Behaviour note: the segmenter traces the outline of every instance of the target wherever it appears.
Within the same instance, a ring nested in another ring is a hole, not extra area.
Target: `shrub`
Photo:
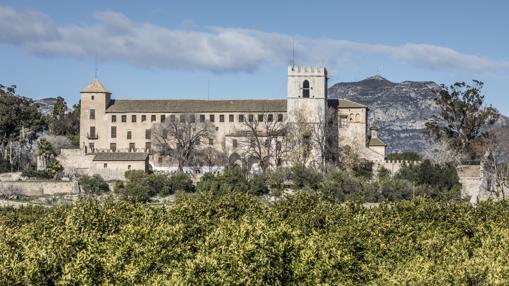
[[[308,187],[312,189],[318,189],[318,185],[322,180],[322,176],[319,172],[315,170],[299,164],[292,167],[291,170],[290,177],[292,181],[295,188],[299,189],[304,187]]]
[[[28,170],[23,170],[21,175],[24,177],[30,178],[43,179],[51,179],[54,177],[47,171],[40,170],[26,169]]]
[[[178,174],[177,174],[170,177],[170,181],[171,187],[174,192],[177,191],[182,191],[188,193],[194,192],[195,190],[194,184],[189,175],[182,173]]]
[[[96,174],[92,176],[84,176],[80,177],[79,182],[79,184],[84,191],[85,193],[92,194],[99,194],[104,193],[109,191],[109,187],[108,185],[100,175]]]
[[[395,176],[395,178],[408,180],[420,185],[428,185],[443,191],[447,191],[452,189],[459,184],[459,179],[456,168],[454,166],[448,165],[432,164],[430,160],[425,160],[420,164],[416,164],[408,166],[403,166]]]
[[[373,162],[364,159],[360,159],[354,163],[352,167],[352,171],[355,177],[363,177],[369,179],[373,178]]]
[[[270,190],[269,190],[267,182],[267,177],[263,174],[255,174],[250,178],[249,183],[249,188],[248,193],[258,196],[268,194]]]
[[[398,161],[402,160],[407,161],[419,161],[423,158],[420,155],[414,152],[403,152],[399,153],[392,153],[387,155],[387,160],[391,160]]]

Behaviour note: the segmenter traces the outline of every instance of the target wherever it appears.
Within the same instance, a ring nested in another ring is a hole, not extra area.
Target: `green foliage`
[[[354,176],[359,177],[370,179],[373,177],[373,162],[363,159],[359,159],[358,161],[353,164],[352,169]]]
[[[30,178],[43,179],[52,179],[53,177],[53,175],[47,171],[41,171],[43,170],[38,171],[33,169],[25,169],[27,170],[23,170],[21,175],[24,177]]]
[[[387,160],[400,161],[402,160],[407,161],[419,161],[422,159],[420,155],[414,152],[402,152],[400,153],[392,153],[387,155]]]
[[[476,149],[476,145],[482,144],[489,132],[490,127],[496,122],[500,115],[496,109],[490,106],[484,106],[484,96],[482,93],[483,83],[475,79],[471,85],[463,82],[457,82],[449,87],[442,85],[440,90],[437,93],[436,103],[440,109],[440,115],[434,117],[426,123],[427,130],[432,139],[437,140],[445,140],[448,144],[450,148],[459,152],[470,155],[470,159],[479,159],[481,155]]]
[[[67,112],[68,108],[66,103],[62,97],[58,97],[53,110],[52,114],[47,116],[46,120],[49,128],[49,133],[52,135],[61,136],[65,136],[70,139],[71,143],[75,146],[79,146],[79,142],[76,141],[79,140],[79,135],[80,107],[80,103],[73,106],[73,110],[71,112]]]
[[[294,165],[291,169],[290,178],[293,183],[295,188],[299,189],[305,187],[313,189],[317,189],[319,183],[323,180],[322,176],[319,172],[314,169],[310,168],[300,164]]]
[[[97,175],[89,176],[84,176],[80,177],[79,182],[79,184],[84,191],[89,194],[101,194],[109,191],[109,187],[108,185],[101,176],[96,174]]]
[[[505,285],[509,276],[509,258],[503,254],[509,252],[509,202],[486,202],[474,207],[463,201],[446,202],[418,199],[368,208],[352,203],[341,205],[325,198],[317,193],[300,192],[271,204],[266,203],[246,193],[230,192],[220,196],[205,192],[196,194],[179,196],[171,208],[129,204],[123,201],[82,199],[69,206],[65,205],[48,208],[4,208],[0,210],[0,285]]]
[[[218,175],[208,174],[204,174],[200,181],[197,185],[197,190],[200,192],[210,192],[217,195],[226,193],[235,192],[247,192],[250,190],[250,186],[249,182],[241,172],[241,171],[236,168],[227,168],[224,173]]]
[[[459,184],[459,179],[456,168],[450,165],[446,165],[432,164],[430,160],[425,160],[420,164],[415,164],[402,167],[399,172],[395,176],[395,178],[408,180],[420,185],[426,185],[434,187],[440,190],[450,190]]]
[[[194,192],[195,188],[191,179],[187,174],[182,173],[170,176],[163,174],[146,174],[144,171],[137,170],[126,171],[125,176],[127,180],[125,184],[121,182],[116,182],[115,187],[115,191],[121,195],[125,199],[132,202],[145,202],[149,201],[151,197],[158,195],[163,196],[171,195],[178,191],[187,192]]]
[[[267,181],[267,177],[262,173],[263,174],[256,174],[252,176],[249,180],[249,188],[248,192],[251,194],[259,196],[268,194],[270,191],[268,187]]]
[[[58,160],[54,159],[53,159],[49,161],[47,165],[47,172],[54,178],[56,178],[60,173],[63,169],[63,168],[61,164]]]

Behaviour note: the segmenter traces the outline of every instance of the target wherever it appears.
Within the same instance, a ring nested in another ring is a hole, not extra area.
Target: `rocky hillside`
[[[39,112],[41,112],[42,115],[48,115],[52,113],[53,111],[54,106],[56,103],[57,99],[55,98],[43,98],[45,99],[41,99],[35,100],[35,101],[38,106]]]
[[[405,81],[400,83],[393,83],[380,76],[374,76],[358,82],[338,83],[329,88],[329,98],[346,98],[366,105],[371,109],[369,120],[370,125],[377,125],[380,129],[380,136],[389,146],[388,152],[393,152],[412,151],[421,153],[429,146],[424,135],[425,123],[430,117],[438,112],[434,100],[435,95],[433,91],[439,87],[436,83],[428,81],[424,82]]]
[[[421,153],[429,147],[429,143],[424,132],[426,122],[434,115],[438,115],[438,109],[434,102],[435,95],[434,91],[440,86],[430,81],[419,82],[413,81],[406,81],[399,83],[394,83],[380,76],[374,76],[358,82],[337,83],[329,88],[329,98],[346,98],[366,105],[371,109],[369,120],[370,125],[377,125],[380,129],[380,136],[389,146],[388,153],[410,151]],[[503,116],[495,126],[499,130],[508,130],[509,118]]]

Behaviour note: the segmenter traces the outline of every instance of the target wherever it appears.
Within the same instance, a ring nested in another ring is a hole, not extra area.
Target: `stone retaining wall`
[[[19,194],[29,196],[40,196],[44,195],[65,194],[77,193],[79,188],[77,182],[67,181],[22,181],[0,182],[0,194],[10,195],[11,194]]]

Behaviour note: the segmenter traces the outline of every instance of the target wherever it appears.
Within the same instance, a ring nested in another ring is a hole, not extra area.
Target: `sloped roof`
[[[106,152],[102,153],[97,153],[94,157],[93,161],[144,161],[148,158],[148,153],[130,152]]]
[[[98,79],[94,79],[80,92],[83,93],[108,93],[110,92],[106,90],[102,84]]]
[[[287,108],[287,100],[113,100],[105,112],[110,113],[156,113],[160,112],[173,113],[189,113],[212,112],[286,112]]]
[[[368,146],[386,146],[386,145],[382,140],[377,137],[378,138],[371,138],[368,144]]]
[[[339,108],[367,108],[367,106],[347,99],[339,99]]]

